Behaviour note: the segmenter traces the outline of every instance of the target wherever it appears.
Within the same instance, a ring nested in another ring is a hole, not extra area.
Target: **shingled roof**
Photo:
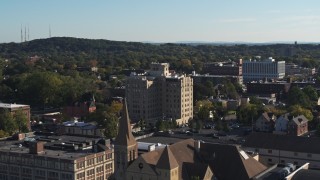
[[[137,143],[132,133],[131,128],[129,116],[127,108],[127,104],[125,99],[124,101],[122,113],[122,116],[119,122],[119,131],[114,143],[115,145],[130,146],[134,145]]]
[[[245,154],[246,153],[237,146],[221,144],[205,143],[201,143],[200,152],[202,158],[207,162],[208,162],[214,174],[218,179],[231,180],[237,179],[238,180],[247,180],[262,172],[268,168],[250,156]]]
[[[181,141],[161,149],[142,154],[141,157],[147,163],[152,167],[155,168],[164,169],[168,169],[169,166],[174,167],[180,166],[179,167],[179,177],[181,177],[181,179],[188,179],[190,173],[186,172],[188,171],[187,166],[190,167],[190,164],[195,164],[193,163],[200,164],[202,168],[203,167],[208,167],[208,165],[203,165],[201,160],[199,156],[197,156],[194,150],[194,140],[192,139],[188,139]],[[205,171],[200,171],[203,172]]]
[[[320,154],[320,138],[314,137],[309,137],[291,136],[279,135],[268,133],[253,133],[247,137],[245,142],[241,145],[244,147],[260,148],[267,149],[273,149],[289,151],[294,152],[298,152],[309,153]]]
[[[166,169],[170,170],[175,168],[179,166],[176,160],[169,147],[167,146],[166,146],[159,159],[156,165],[157,168],[162,169]]]

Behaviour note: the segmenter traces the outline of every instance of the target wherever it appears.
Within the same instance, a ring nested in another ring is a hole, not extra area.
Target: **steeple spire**
[[[129,116],[127,106],[126,99],[124,99],[123,109],[122,112],[122,116],[119,122],[119,129],[118,134],[115,141],[115,145],[129,146],[136,145],[137,143],[132,133]]]

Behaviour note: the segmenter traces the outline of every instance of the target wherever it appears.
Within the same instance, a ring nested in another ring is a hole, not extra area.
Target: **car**
[[[211,136],[213,137],[212,138],[216,139],[220,139],[220,137],[215,134]]]

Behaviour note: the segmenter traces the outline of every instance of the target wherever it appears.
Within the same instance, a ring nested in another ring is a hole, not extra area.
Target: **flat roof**
[[[0,108],[14,108],[25,107],[29,107],[29,105],[17,104],[12,104],[4,103],[0,103]]]
[[[44,153],[34,154],[34,156],[41,157],[45,157],[62,159],[71,160],[75,160],[81,157],[83,157],[97,153],[92,151],[92,145],[93,141],[97,142],[101,138],[93,138],[73,136],[62,136],[40,136],[30,137],[29,140],[34,138],[38,141],[45,141],[44,148]],[[26,144],[24,140],[20,141],[16,140],[7,140],[3,141],[0,141],[0,152],[5,152],[23,154],[30,154],[29,148],[27,144]],[[64,148],[64,146],[73,147],[80,144],[83,145],[83,148],[75,150]]]

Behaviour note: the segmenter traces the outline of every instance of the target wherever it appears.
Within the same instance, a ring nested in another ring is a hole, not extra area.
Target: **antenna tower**
[[[23,37],[22,24],[21,25],[21,44],[23,41]]]
[[[26,25],[25,27],[25,32],[24,30],[25,35],[24,40],[26,43],[26,37],[27,39],[26,34]]]
[[[49,24],[49,38],[51,38],[51,26]]]

